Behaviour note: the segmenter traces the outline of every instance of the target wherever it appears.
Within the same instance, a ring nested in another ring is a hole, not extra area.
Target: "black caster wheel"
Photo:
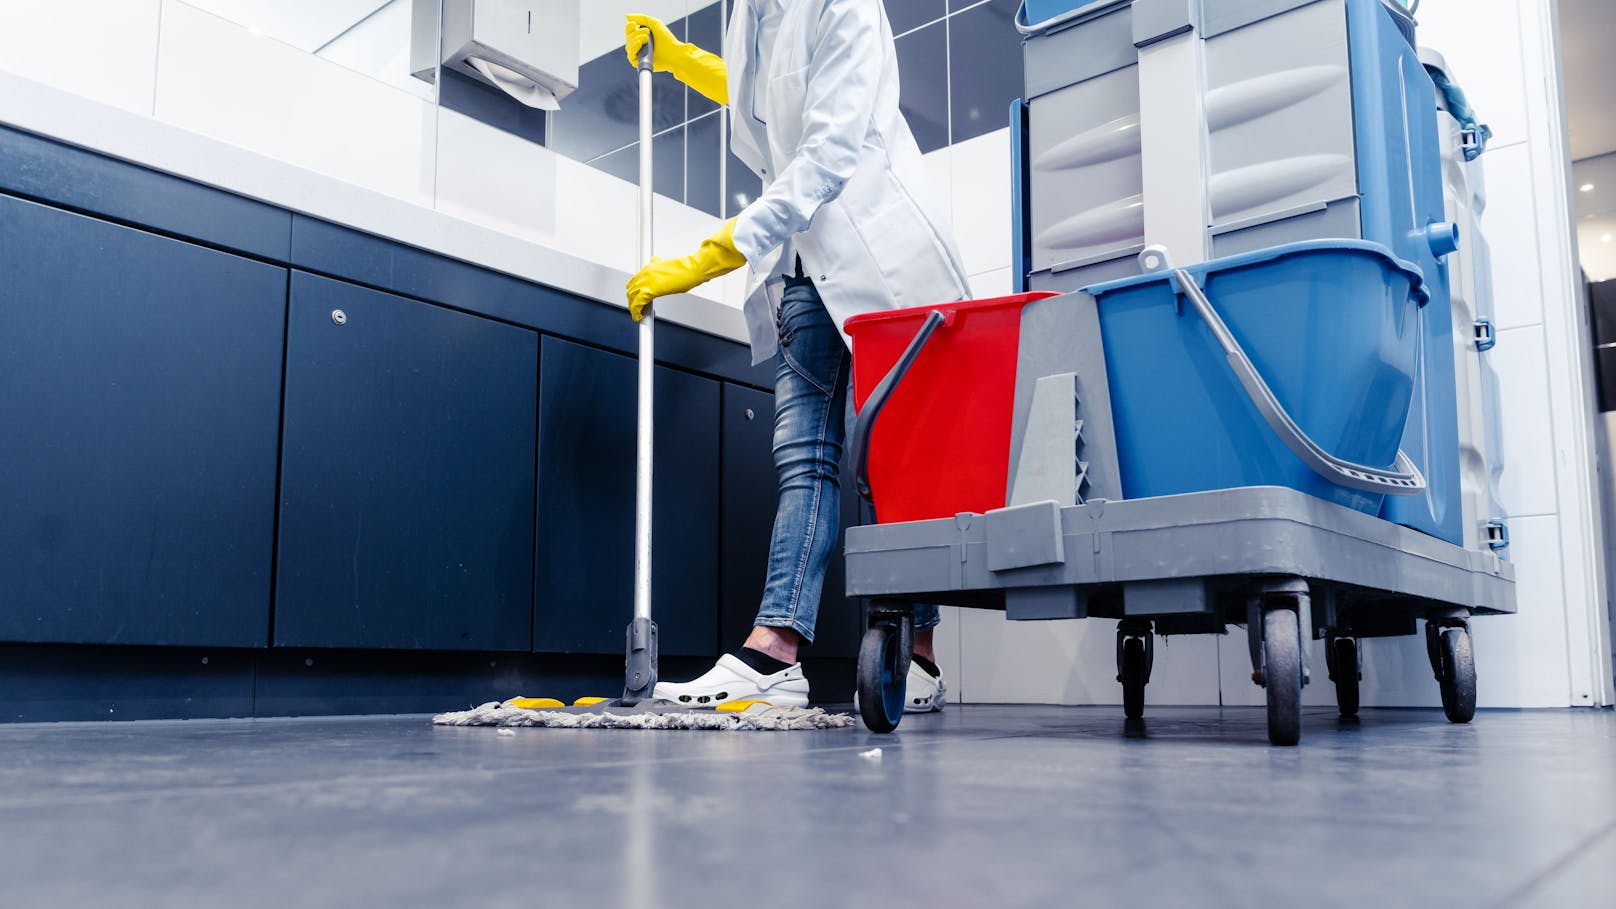
[[[1332,637],[1327,642],[1327,653],[1331,677],[1335,685],[1336,697],[1340,715],[1345,718],[1355,717],[1359,713],[1361,672],[1358,655],[1358,643],[1354,638]]]
[[[1301,663],[1299,618],[1296,605],[1263,606],[1262,675],[1266,693],[1268,729],[1271,745],[1290,746],[1298,743],[1300,735],[1302,673]]]
[[[906,680],[911,658],[912,640],[912,615],[873,615],[862,641],[858,662],[857,683],[859,712],[867,728],[876,733],[890,733],[898,726],[904,713]]]
[[[1476,708],[1476,675],[1473,657],[1471,636],[1468,628],[1463,626],[1449,626],[1438,629],[1436,645],[1437,673],[1444,713],[1452,723],[1468,723],[1473,719]]]
[[[1125,717],[1129,719],[1138,719],[1142,717],[1144,709],[1146,678],[1146,661],[1144,641],[1134,636],[1124,639],[1120,679],[1123,689],[1123,704]]]
[[[1143,715],[1145,689],[1150,680],[1153,660],[1154,629],[1151,620],[1135,618],[1124,618],[1118,625],[1116,650],[1117,680],[1123,687],[1123,702],[1125,717],[1131,720],[1139,719]]]

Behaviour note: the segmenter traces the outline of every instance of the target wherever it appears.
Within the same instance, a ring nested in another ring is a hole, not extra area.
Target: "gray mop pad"
[[[502,706],[502,702],[489,702],[471,710],[445,713],[434,716],[433,723],[437,725],[510,727],[519,726],[595,729],[682,729],[728,731],[793,731],[852,727],[855,721],[851,715],[828,712],[819,708],[774,707],[758,704],[741,713],[724,713],[697,711],[623,713],[601,712],[570,712]]]

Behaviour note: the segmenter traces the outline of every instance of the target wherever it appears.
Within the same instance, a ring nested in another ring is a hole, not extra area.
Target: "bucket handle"
[[[1172,273],[1181,291],[1206,323],[1225,354],[1229,367],[1269,427],[1294,454],[1323,478],[1337,485],[1370,493],[1394,495],[1414,495],[1426,490],[1426,480],[1408,456],[1400,449],[1391,470],[1346,461],[1329,453],[1311,439],[1290,416],[1261,376],[1233,334],[1211,304],[1193,275],[1183,268],[1172,268]],[[1149,270],[1170,268],[1164,248],[1153,246],[1140,253],[1140,262]]]
[[[853,433],[852,446],[855,462],[855,485],[859,496],[873,504],[873,497],[867,474],[869,446],[874,424],[880,413],[936,329],[949,320],[942,310],[932,310],[901,356],[874,390],[857,416]]]

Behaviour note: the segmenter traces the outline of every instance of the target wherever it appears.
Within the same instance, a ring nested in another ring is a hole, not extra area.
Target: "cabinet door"
[[[449,309],[294,271],[288,325],[280,530],[274,629],[276,645],[366,648],[527,650],[530,633],[533,571],[537,334]]]
[[[622,653],[633,606],[635,487],[636,362],[630,358],[547,336],[543,341],[540,418],[538,564],[533,646],[539,652]],[[654,387],[653,606],[661,654],[711,657],[717,653],[719,543],[718,532],[718,382],[658,366]]]
[[[0,198],[0,504],[0,641],[265,647],[269,625],[276,445],[286,289],[285,269],[23,201]]]
[[[766,581],[768,555],[778,497],[778,481],[772,458],[774,398],[771,394],[725,382],[723,389],[722,416],[722,474],[721,645],[726,651],[739,646],[752,629]]]
[[[751,388],[725,383],[723,390],[722,427],[722,612],[721,645],[726,649],[738,647],[750,631],[765,587],[769,548],[778,501],[778,478],[773,462],[774,396]],[[850,466],[842,465],[841,529],[823,587],[814,643],[807,654],[817,657],[856,657],[862,630],[862,612],[846,599],[843,546],[846,525],[858,518],[857,497],[853,490]]]

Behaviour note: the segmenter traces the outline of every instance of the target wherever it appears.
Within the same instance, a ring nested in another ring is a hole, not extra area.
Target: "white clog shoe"
[[[776,707],[807,707],[809,700],[809,686],[799,662],[773,674],[762,674],[731,653],[720,657],[713,669],[692,681],[683,683],[660,682],[654,687],[653,697],[695,707],[709,707],[729,701],[746,700],[763,700]]]

